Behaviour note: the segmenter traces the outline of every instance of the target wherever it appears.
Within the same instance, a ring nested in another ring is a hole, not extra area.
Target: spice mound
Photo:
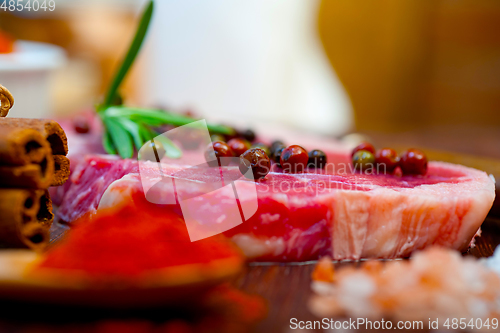
[[[416,253],[409,261],[395,261],[389,262],[371,261],[363,263],[360,267],[348,266],[335,271],[333,264],[329,259],[322,259],[315,268],[312,287],[316,294],[310,300],[309,307],[313,313],[321,317],[360,317],[373,319],[388,318],[395,320],[420,320],[427,322],[429,318],[438,319],[444,324],[448,318],[466,318],[468,323],[471,319],[481,318],[483,323],[488,319],[497,323],[500,316],[500,276],[474,258],[461,256],[459,252],[435,247]]]
[[[207,279],[231,276],[238,272],[244,261],[238,249],[224,237],[212,237],[191,243],[184,221],[172,211],[152,205],[145,211],[133,209],[128,204],[119,208],[100,211],[91,218],[83,217],[61,243],[50,249],[34,271],[45,271],[49,268],[69,276],[76,275],[85,276],[88,281],[94,282],[98,281],[102,282],[117,281],[142,285],[146,282],[173,284],[180,284]],[[189,269],[181,270],[182,266]]]

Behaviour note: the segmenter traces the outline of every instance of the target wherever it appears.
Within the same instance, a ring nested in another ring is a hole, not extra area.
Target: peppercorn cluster
[[[394,174],[399,166],[403,175],[425,175],[427,172],[428,161],[425,153],[417,149],[411,148],[398,155],[394,149],[390,148],[384,148],[376,151],[374,146],[370,143],[366,142],[362,142],[351,151],[352,162],[356,171],[363,172],[369,172],[374,170],[375,168],[378,173],[383,173]]]
[[[226,137],[216,134],[211,136],[212,143],[207,148],[205,152],[205,157],[210,166],[223,165],[223,157],[240,157],[239,167],[242,174],[249,178],[258,179],[265,178],[270,171],[273,163],[285,172],[292,173],[297,173],[302,171],[307,168],[317,168],[321,169],[325,167],[327,162],[327,156],[323,151],[315,149],[309,152],[299,145],[286,145],[281,141],[275,141],[268,145],[261,142],[255,142],[256,136],[254,132],[250,129],[243,131],[236,131],[236,136]],[[250,169],[253,173],[248,173]]]

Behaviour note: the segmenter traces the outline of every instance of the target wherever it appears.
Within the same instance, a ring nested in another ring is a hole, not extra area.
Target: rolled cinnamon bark
[[[14,99],[12,95],[8,89],[1,85],[0,86],[0,117],[6,117],[9,111],[12,107],[14,104]]]
[[[42,134],[33,129],[27,128],[20,128],[0,125],[0,187],[10,187],[33,188],[45,189],[50,186],[54,178],[54,159],[49,144]]]
[[[50,146],[44,136],[36,130],[28,128],[20,128],[8,126],[1,126],[5,123],[2,117],[0,124],[0,165],[25,165],[35,163],[41,163],[51,152]]]
[[[53,215],[51,209],[51,203],[47,191],[41,190],[15,189],[0,189],[0,220],[0,246],[11,248],[29,248],[37,250],[42,250],[49,243],[49,228],[53,220]]]
[[[0,187],[7,188],[11,188],[44,189],[48,188],[52,184],[54,176],[54,163],[52,155],[48,154],[45,160],[38,164],[30,164],[22,166],[0,166]]]
[[[22,232],[24,243],[27,247],[33,250],[40,252],[46,249],[50,241],[50,230],[36,223],[29,223],[23,228]]]
[[[63,129],[58,123],[52,120],[40,119],[8,118],[0,118],[0,131],[3,129],[10,129],[14,128],[21,129],[30,129],[39,132],[49,144],[54,160],[55,165],[52,182],[51,181],[50,186],[58,186],[63,184],[67,181],[70,172],[69,165],[69,160],[65,156],[68,152],[67,138]]]
[[[48,141],[52,150],[53,155],[67,155],[68,151],[68,147],[67,138],[63,129],[56,121],[45,119],[10,118],[0,119],[0,128],[5,127],[27,128],[34,129],[41,133]]]
[[[70,161],[66,156],[60,155],[53,155],[54,162],[55,166],[55,169],[53,179],[50,185],[53,186],[58,186],[62,185],[68,180],[70,172]]]
[[[36,192],[40,195],[39,204],[40,206],[36,216],[36,222],[48,229],[50,228],[53,222],[54,218],[52,202],[48,190],[38,191]]]
[[[45,189],[50,186],[54,178],[54,161],[49,144],[42,134],[33,129],[27,128],[19,128],[7,126],[3,127],[0,124],[0,187],[32,188]]]

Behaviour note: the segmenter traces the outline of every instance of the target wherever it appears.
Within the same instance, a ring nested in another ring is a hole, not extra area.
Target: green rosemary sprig
[[[99,113],[106,128],[106,134],[103,139],[104,143],[103,145],[107,152],[111,154],[117,153],[124,158],[129,158],[133,156],[134,149],[139,150],[144,143],[154,138],[158,135],[152,128],[166,124],[177,126],[185,125],[195,121],[195,119],[177,114],[152,109],[136,108],[120,106],[112,106]],[[179,158],[183,155],[181,151],[174,143],[164,136],[160,136],[156,139],[161,141],[166,151],[166,155],[171,158]],[[233,134],[233,129],[228,126],[207,124],[207,126],[210,132],[225,134]]]
[[[106,95],[104,102],[102,106],[104,108],[111,106],[117,95],[118,89],[134,62],[141,48],[149,27],[154,8],[154,1],[151,0],[145,10],[139,23],[138,28],[126,55],[122,62],[122,63],[115,75]]]
[[[121,100],[118,90],[123,81],[133,64],[140,50],[146,35],[154,9],[154,1],[151,0],[144,11],[134,38],[125,57],[113,79],[105,97],[103,104],[97,106],[97,112],[102,120],[105,130],[103,137],[103,146],[107,153],[112,154],[118,153],[122,158],[129,158],[133,156],[135,150],[139,150],[146,142],[155,138],[162,143],[168,157],[173,158],[178,158],[182,157],[182,151],[170,140],[164,136],[160,136],[153,128],[168,124],[176,126],[185,125],[197,120],[192,118],[160,110],[129,107],[117,105],[116,101]],[[208,128],[212,133],[233,134],[234,130],[228,126],[208,124]]]

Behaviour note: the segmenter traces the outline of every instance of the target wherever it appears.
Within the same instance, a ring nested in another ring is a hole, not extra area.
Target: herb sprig
[[[120,102],[116,106],[116,101],[121,101],[121,97],[118,92],[119,88],[138,55],[147,33],[154,9],[154,1],[150,0],[143,13],[134,37],[126,55],[116,73],[105,96],[104,102],[97,106],[97,112],[102,120],[105,130],[103,137],[103,147],[108,154],[118,154],[123,158],[129,158],[133,156],[135,150],[139,150],[146,142],[155,138],[162,144],[169,158],[178,158],[182,157],[182,151],[170,140],[164,136],[157,136],[161,133],[156,132],[154,128],[164,125],[182,126],[197,120],[192,118],[169,112],[158,110],[123,106]],[[234,130],[228,126],[208,124],[208,130],[214,133],[225,134],[233,134]]]

